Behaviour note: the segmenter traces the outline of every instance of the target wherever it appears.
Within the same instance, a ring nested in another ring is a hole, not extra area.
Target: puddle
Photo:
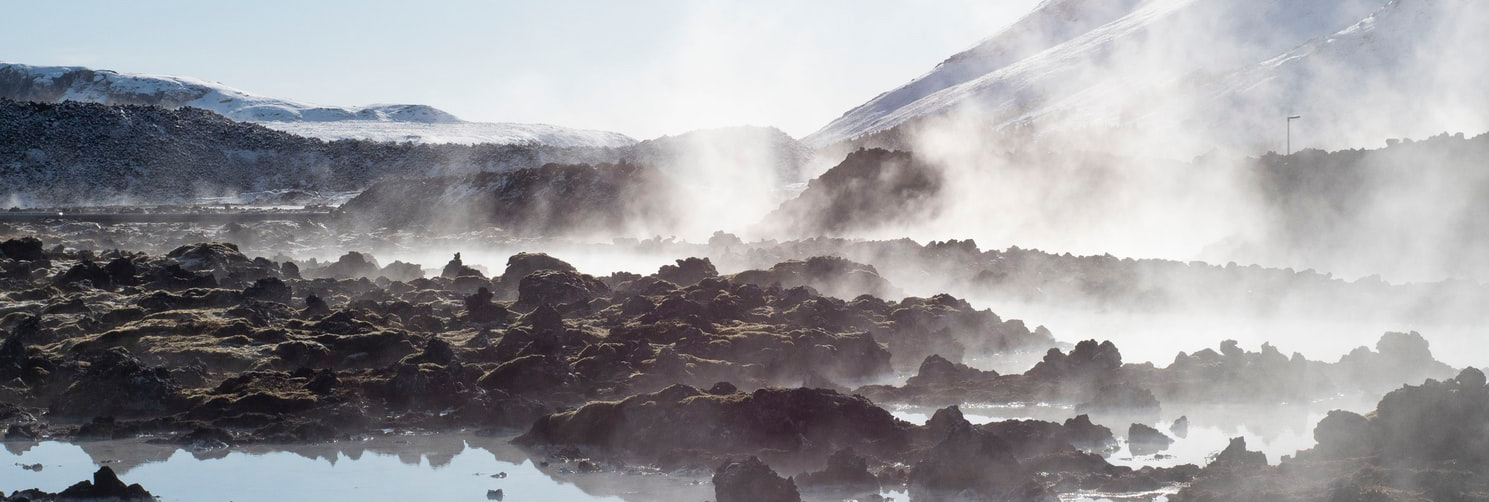
[[[6,442],[0,457],[0,491],[34,488],[55,492],[90,477],[99,465],[110,465],[126,483],[140,483],[163,501],[229,500],[237,502],[301,500],[332,501],[400,500],[487,500],[487,490],[502,489],[505,500],[600,501],[647,500],[695,502],[712,498],[714,492],[708,480],[655,474],[567,473],[542,468],[502,439],[449,434],[413,437],[394,437],[316,445],[297,445],[192,451],[134,440],[69,443],[50,441],[35,443]],[[26,470],[15,464],[43,464],[42,471]]]
[[[0,491],[7,493],[29,487],[54,492],[91,477],[100,465],[110,465],[125,483],[139,483],[165,502],[231,501],[236,502],[311,500],[322,502],[385,500],[486,501],[488,490],[502,489],[503,501],[647,502],[697,502],[715,499],[709,475],[686,476],[647,472],[576,473],[562,467],[538,465],[523,452],[507,443],[510,438],[488,438],[465,434],[443,434],[421,436],[396,436],[314,445],[254,446],[198,451],[134,440],[79,442],[5,442],[0,454]],[[881,495],[896,501],[909,500],[901,486]],[[40,471],[21,467],[42,464]]]

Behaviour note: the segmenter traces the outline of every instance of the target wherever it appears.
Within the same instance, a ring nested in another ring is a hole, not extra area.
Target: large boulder
[[[522,278],[518,287],[518,303],[522,305],[536,306],[546,304],[554,305],[586,303],[598,296],[608,293],[609,289],[603,282],[591,276],[571,271],[545,269],[534,272]]]
[[[792,479],[782,478],[773,470],[756,457],[752,456],[742,461],[727,461],[716,469],[712,479],[714,485],[716,502],[800,502],[801,498]]]
[[[372,278],[378,276],[381,268],[373,256],[355,251],[349,251],[333,263],[318,271],[318,276],[327,278],[342,279]]]
[[[798,485],[805,491],[830,495],[836,499],[845,499],[856,498],[866,495],[877,495],[881,488],[879,480],[869,471],[866,459],[850,449],[844,449],[836,452],[827,459],[826,469],[799,475]]]
[[[555,258],[544,253],[528,253],[524,252],[509,257],[501,278],[504,284],[515,284],[532,273],[541,270],[551,270],[577,272],[576,268],[561,259]]]
[[[1149,455],[1164,451],[1172,444],[1173,440],[1156,429],[1144,424],[1132,423],[1128,431],[1128,441],[1129,451],[1134,455]]]
[[[480,271],[465,265],[462,259],[461,253],[456,252],[453,257],[443,268],[440,276],[449,279],[456,279],[462,277],[476,277],[486,279]]]
[[[14,260],[21,261],[33,261],[45,259],[42,241],[34,237],[27,236],[19,238],[6,240],[0,243],[0,256]]]
[[[690,286],[708,278],[719,277],[717,270],[708,258],[689,257],[689,258],[675,260],[675,265],[662,265],[657,274],[657,278],[682,286]]]
[[[1013,500],[1026,480],[1019,462],[1011,453],[1011,446],[995,435],[980,432],[969,426],[961,425],[952,428],[945,439],[932,448],[921,461],[916,463],[909,474],[908,485],[910,497],[917,501]]]
[[[166,256],[172,259],[184,270],[194,272],[212,272],[216,275],[224,276],[232,270],[241,267],[249,266],[252,262],[248,257],[241,253],[235,244],[216,242],[207,242],[181,246],[169,252]]]

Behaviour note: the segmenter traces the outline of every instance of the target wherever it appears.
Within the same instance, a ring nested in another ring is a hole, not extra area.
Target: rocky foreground
[[[866,496],[886,487],[907,487],[914,500],[1044,500],[1075,491],[1138,492],[1185,485],[1184,499],[1303,497],[1355,488],[1386,500],[1412,500],[1431,489],[1472,501],[1483,492],[1483,441],[1456,439],[1481,436],[1486,401],[1482,374],[1439,364],[1416,333],[1391,333],[1334,364],[1274,351],[1245,352],[1232,343],[1177,357],[1168,367],[1125,363],[1111,341],[1059,345],[1051,334],[946,295],[885,299],[897,290],[872,267],[833,257],[817,257],[724,276],[705,258],[686,258],[646,276],[623,272],[595,278],[552,255],[514,254],[499,275],[489,276],[455,257],[431,278],[419,264],[380,264],[370,255],[352,252],[331,263],[248,257],[231,243],[205,242],[180,246],[165,254],[78,249],[23,236],[0,242],[0,425],[7,440],[149,438],[155,441],[197,446],[335,441],[382,431],[512,431],[532,454],[585,469],[647,468],[714,473],[720,501]],[[1133,468],[1110,464],[1120,435],[1090,419],[1122,420],[1130,447],[1162,451],[1168,437],[1150,426],[1159,408],[1208,403],[1294,404],[1345,394],[1373,395],[1430,378],[1447,379],[1389,393],[1374,416],[1334,414],[1318,426],[1319,448],[1272,468],[1236,443],[1207,467]],[[1062,421],[1011,420],[975,425],[962,416],[960,404],[1050,402],[1076,409]],[[1041,361],[1023,374],[1001,374],[964,365],[964,361],[1022,353],[1045,353]],[[885,405],[940,407],[924,426],[896,419]],[[1412,486],[1355,473],[1418,473]]]

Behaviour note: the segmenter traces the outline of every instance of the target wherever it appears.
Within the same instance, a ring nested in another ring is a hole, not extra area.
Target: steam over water
[[[1489,1],[1470,0],[1047,0],[1005,29],[800,139],[772,127],[722,127],[639,141],[620,134],[537,125],[471,124],[420,104],[326,109],[249,94],[201,80],[0,64],[0,197],[18,206],[0,218],[0,501],[59,500],[263,500],[869,501],[1304,500],[1358,501],[1483,500],[1489,491],[1489,350],[1489,93]],[[271,129],[234,120],[335,112],[369,114],[366,123],[303,122]],[[438,130],[504,138],[501,144],[435,144]],[[344,136],[409,136],[407,141],[314,140],[284,130]],[[393,113],[430,115],[423,126],[404,125]]]

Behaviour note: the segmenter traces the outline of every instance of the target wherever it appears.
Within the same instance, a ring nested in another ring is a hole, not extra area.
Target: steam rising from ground
[[[985,247],[1020,246],[1079,253],[1249,263],[1324,270],[1355,278],[1378,274],[1390,280],[1489,279],[1489,270],[1468,252],[1446,253],[1442,250],[1477,250],[1462,221],[1472,219],[1483,182],[1457,144],[1392,152],[1289,194],[1293,181],[1267,177],[1319,168],[1316,151],[1288,158],[1256,156],[1284,149],[1286,115],[1303,114],[1293,125],[1293,148],[1379,148],[1387,138],[1407,136],[1421,139],[1442,131],[1489,131],[1489,100],[1480,88],[1488,76],[1483,29],[1489,6],[1458,0],[1308,2],[1144,2],[1131,15],[1050,50],[904,107],[913,111],[940,110],[853,143],[910,150],[945,180],[932,215],[851,235],[878,238],[909,236],[918,240],[973,238]],[[1308,210],[1283,197],[1314,197],[1319,211],[1336,213],[1335,228],[1308,228],[1328,237],[1305,243],[1296,242],[1298,221]],[[1060,39],[1052,33],[1032,33],[1023,37]],[[1334,36],[1307,38],[1338,29]]]

